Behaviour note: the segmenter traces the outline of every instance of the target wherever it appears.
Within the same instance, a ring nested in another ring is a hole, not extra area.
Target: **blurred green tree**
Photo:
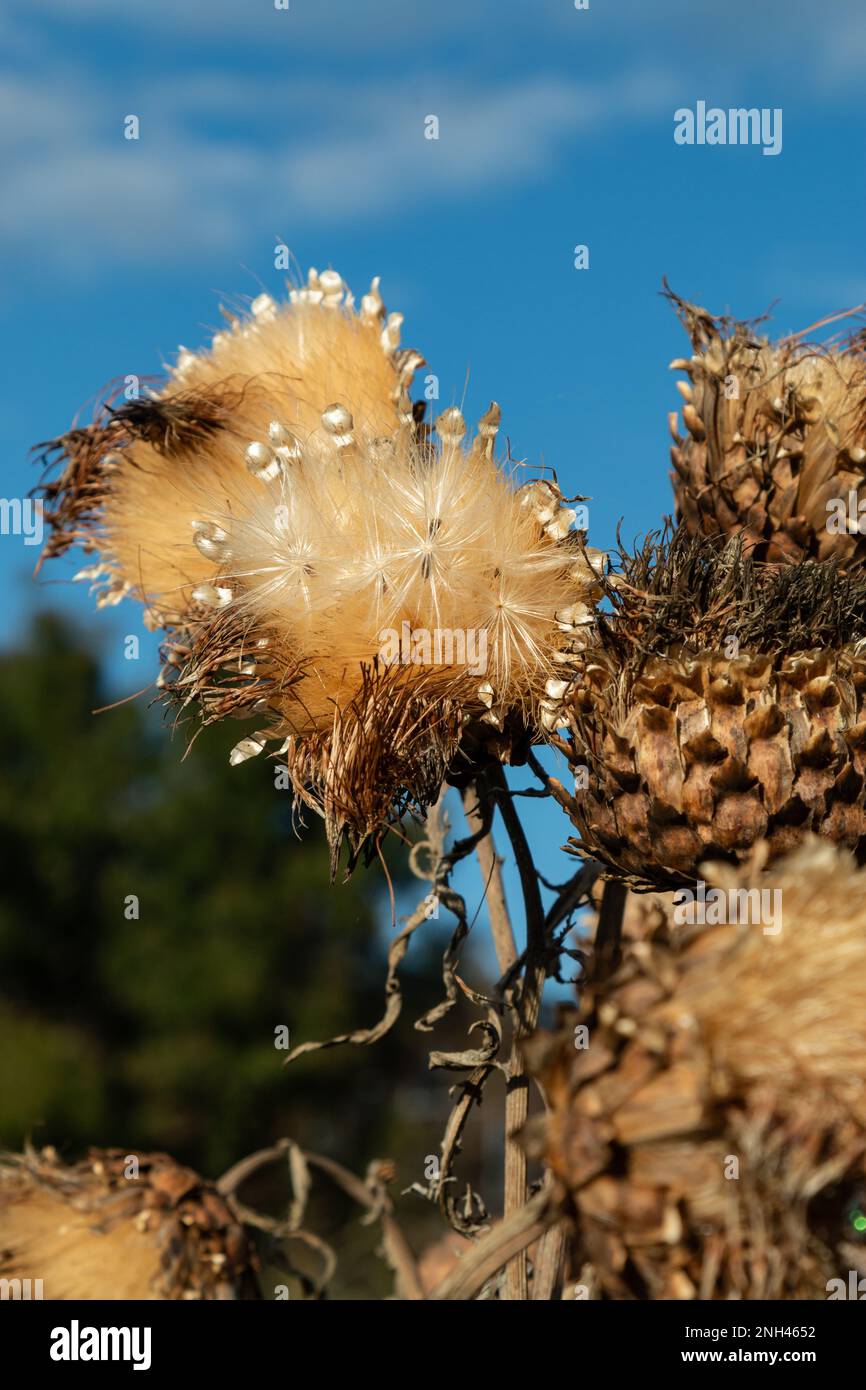
[[[285,1133],[358,1169],[386,1149],[407,1163],[406,1183],[421,1178],[425,1155],[435,1152],[445,1108],[444,1083],[427,1078],[425,1048],[411,1021],[439,996],[438,938],[415,939],[405,971],[406,1008],[396,1032],[373,1049],[330,1049],[283,1068],[274,1029],[288,1027],[292,1043],[370,1024],[381,1014],[387,933],[382,929],[384,875],[359,869],[350,883],[330,886],[323,834],[316,822],[299,843],[292,831],[290,793],[277,789],[265,759],[230,769],[227,750],[244,732],[242,725],[204,730],[184,760],[187,730],[171,734],[143,699],[93,715],[109,699],[98,661],[67,621],[51,615],[38,618],[21,649],[3,654],[0,668],[0,1144],[18,1148],[27,1134],[74,1154],[90,1144],[165,1149],[211,1175],[251,1150]],[[400,874],[400,856],[392,854],[391,871]]]

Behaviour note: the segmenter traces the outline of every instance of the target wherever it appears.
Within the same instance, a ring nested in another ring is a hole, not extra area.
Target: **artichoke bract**
[[[717,316],[670,294],[693,344],[693,356],[673,361],[672,368],[687,373],[689,381],[681,381],[683,433],[675,411],[669,417],[673,438],[671,474],[678,518],[695,534],[743,534],[758,558],[777,563],[835,556],[850,562],[866,558],[866,346],[862,330],[842,340],[810,345],[800,333],[774,343],[761,333],[758,325]]]
[[[793,848],[811,831],[862,854],[866,845],[866,651],[866,575],[843,572],[834,560],[781,567],[756,562],[741,537],[721,545],[690,536],[683,527],[622,557],[609,582],[610,608],[600,614],[589,645],[578,658],[566,729],[550,740],[569,759],[574,789],[554,778],[551,788],[579,831],[569,848],[603,862],[609,872],[639,888],[668,888],[695,882],[706,859],[740,862],[760,840],[768,844],[768,863]]]

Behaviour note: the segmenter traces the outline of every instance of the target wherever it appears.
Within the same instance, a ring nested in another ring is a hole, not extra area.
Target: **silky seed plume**
[[[44,487],[54,531],[46,551],[53,555],[78,542],[99,559],[81,572],[107,604],[131,594],[145,605],[147,624],[167,632],[162,686],[184,707],[196,702],[206,722],[230,715],[255,717],[258,727],[231,754],[237,764],[271,747],[286,764],[295,794],[325,817],[334,856],[346,837],[353,855],[394,817],[430,802],[474,727],[473,748],[507,759],[516,726],[531,734],[560,722],[569,687],[568,660],[585,643],[605,558],[587,549],[574,512],[551,480],[524,483],[494,459],[501,410],[491,403],[472,439],[457,407],[443,410],[429,431],[407,393],[423,356],[400,346],[401,315],[386,313],[376,279],[356,310],[338,274],[312,270],[306,286],[280,305],[262,294],[199,354],[183,349],[164,386],[130,412],[107,401],[92,424],[44,447],[67,460],[61,476]]]

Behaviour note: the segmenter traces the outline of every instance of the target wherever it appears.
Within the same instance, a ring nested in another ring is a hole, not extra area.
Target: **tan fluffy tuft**
[[[347,830],[354,849],[382,825],[382,806],[425,805],[455,754],[467,723],[485,724],[495,739],[516,711],[528,729],[556,727],[570,683],[569,659],[592,620],[602,558],[587,551],[557,485],[545,480],[523,485],[493,457],[500,411],[493,403],[470,442],[459,410],[444,410],[430,436],[406,393],[422,356],[399,348],[400,315],[386,315],[375,280],[357,314],[336,272],[310,273],[309,285],[280,307],[264,294],[200,355],[183,350],[163,392],[150,399],[107,408],[93,426],[56,442],[69,461],[60,482],[48,486],[57,528],[51,552],[78,540],[100,557],[82,573],[109,603],[130,594],[145,603],[148,624],[168,629],[168,684],[184,704],[197,700],[209,720],[228,713],[256,715],[261,730],[235,748],[238,763],[277,740],[297,794],[324,814],[333,846]]]

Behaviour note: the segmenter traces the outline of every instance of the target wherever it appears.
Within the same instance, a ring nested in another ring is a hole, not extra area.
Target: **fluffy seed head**
[[[81,574],[101,587],[103,603],[131,594],[144,602],[150,626],[167,628],[170,689],[185,702],[196,700],[209,720],[228,713],[256,715],[262,731],[238,744],[232,759],[239,763],[277,739],[298,795],[324,813],[334,844],[346,829],[355,847],[382,824],[390,809],[433,796],[469,722],[480,722],[498,736],[515,712],[529,729],[554,726],[567,689],[555,659],[582,646],[603,560],[587,550],[556,484],[539,480],[523,486],[493,458],[501,412],[492,403],[470,444],[460,410],[445,409],[429,433],[406,393],[422,356],[399,348],[401,315],[386,315],[376,280],[356,314],[336,272],[311,273],[307,287],[280,306],[263,294],[199,355],[184,350],[160,393],[120,407],[109,401],[93,425],[54,442],[69,461],[60,479],[46,487],[56,527],[49,554],[80,541],[101,559]]]

